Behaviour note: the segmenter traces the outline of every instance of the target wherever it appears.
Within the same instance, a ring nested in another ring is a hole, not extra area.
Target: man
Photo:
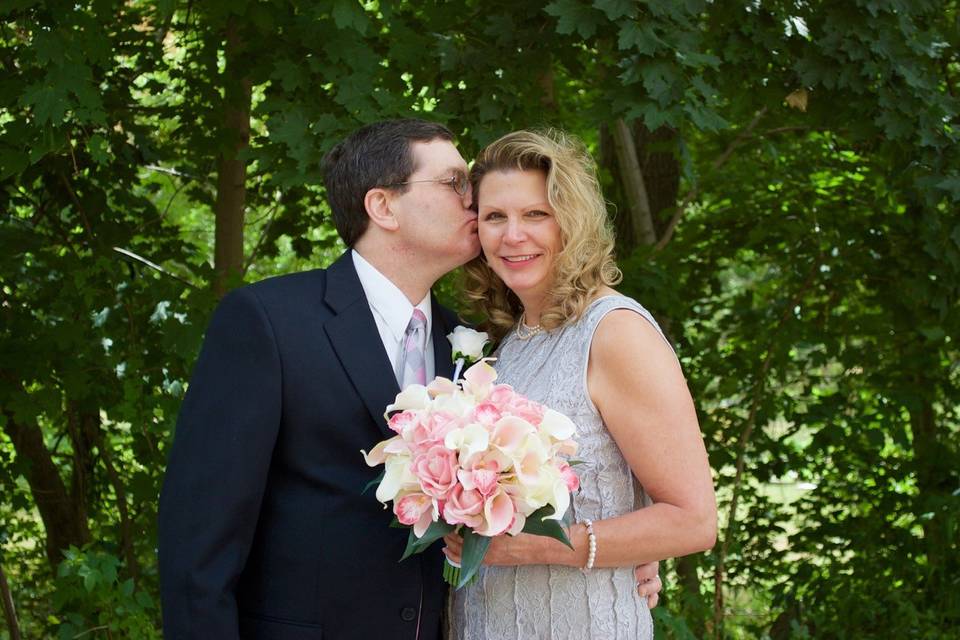
[[[391,435],[381,414],[403,384],[453,373],[447,335],[457,325],[456,315],[431,300],[430,288],[439,277],[477,255],[479,248],[466,165],[445,126],[418,120],[393,120],[365,126],[334,148],[325,160],[325,185],[338,232],[350,249],[328,269],[291,274],[238,289],[224,297],[212,319],[181,412],[166,475],[160,509],[160,570],[165,638],[173,640],[361,638],[433,640],[440,637],[440,617],[445,595],[439,546],[399,563],[408,532],[388,527],[391,514],[362,490],[376,473],[363,463],[360,451]]]

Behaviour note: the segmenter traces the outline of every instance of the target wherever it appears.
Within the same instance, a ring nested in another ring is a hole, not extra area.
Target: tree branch
[[[727,161],[735,150],[751,137],[751,133],[768,110],[766,106],[759,110],[748,124],[728,145],[724,152],[712,163],[710,171],[715,171]],[[687,192],[680,205],[676,208],[661,237],[655,246],[656,251],[662,250],[671,240],[676,227],[689,206],[699,193],[699,186],[695,185]]]
[[[129,513],[126,493],[124,485],[114,464],[112,453],[105,434],[99,431],[98,445],[103,463],[114,491],[120,519],[121,545],[129,573],[135,584],[139,583],[140,573],[140,568],[134,551],[132,522]]]
[[[46,554],[52,568],[56,568],[61,559],[61,551],[72,545],[81,546],[89,541],[89,531],[85,519],[79,518],[65,484],[49,451],[44,444],[42,432],[37,425],[20,423],[10,409],[3,409],[5,419],[4,430],[13,443],[17,457],[28,461],[26,477],[34,501],[41,516],[46,534]]]
[[[4,617],[6,621],[10,636],[10,640],[21,640],[20,632],[13,599],[2,565],[0,565],[0,599],[2,599]]]
[[[63,174],[58,172],[58,176],[62,184],[66,190],[72,202],[73,202],[82,221],[87,234],[92,244],[96,242],[96,237],[93,232],[91,224],[77,195],[70,184],[68,179]]]
[[[767,346],[765,357],[753,389],[750,409],[738,440],[734,479],[732,483],[733,491],[727,517],[727,523],[716,561],[714,573],[714,617],[713,626],[714,638],[719,640],[722,636],[724,598],[722,589],[724,580],[725,560],[737,526],[736,512],[740,495],[748,445],[756,426],[756,419],[763,393],[766,387],[766,379],[773,360],[773,344]],[[777,335],[794,308],[812,285],[818,268],[814,264],[807,277],[785,307],[771,334]]]

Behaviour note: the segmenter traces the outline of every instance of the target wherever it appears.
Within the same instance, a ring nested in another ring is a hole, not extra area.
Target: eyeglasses
[[[456,172],[453,176],[446,178],[433,179],[415,180],[383,185],[385,187],[405,186],[406,185],[420,183],[435,183],[444,184],[451,187],[458,195],[462,196],[466,194],[470,185],[468,177],[463,172]]]

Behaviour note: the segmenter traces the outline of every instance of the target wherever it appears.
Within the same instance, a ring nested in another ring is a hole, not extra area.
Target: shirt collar
[[[369,263],[355,249],[351,251],[354,265],[368,302],[373,312],[381,318],[393,336],[398,342],[402,341],[413,312],[414,306],[394,283]],[[432,321],[432,308],[429,290],[424,298],[415,306],[424,313],[426,320],[426,335],[430,336]]]

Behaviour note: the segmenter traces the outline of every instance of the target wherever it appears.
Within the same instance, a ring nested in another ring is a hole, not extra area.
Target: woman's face
[[[482,251],[490,267],[526,305],[539,304],[553,283],[555,275],[554,265],[562,246],[561,231],[547,197],[546,174],[537,170],[490,171],[480,182],[478,200],[478,232]]]

